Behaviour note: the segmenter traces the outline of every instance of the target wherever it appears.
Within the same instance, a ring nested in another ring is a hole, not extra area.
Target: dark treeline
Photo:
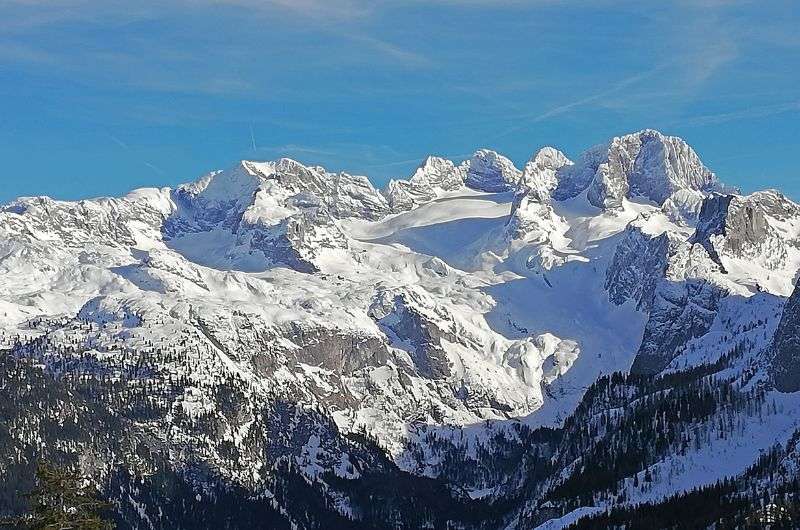
[[[656,528],[668,530],[686,530],[700,528],[752,530],[767,528],[774,530],[794,530],[800,527],[800,478],[782,465],[788,461],[795,467],[800,461],[800,456],[797,452],[797,445],[800,435],[798,430],[786,446],[776,446],[764,455],[743,475],[734,479],[726,478],[713,485],[670,497],[663,502],[642,504],[626,507],[618,507],[597,515],[585,518],[570,526],[570,530],[588,530],[611,529],[642,530]]]
[[[21,513],[27,506],[16,492],[31,490],[36,460],[44,457],[66,466],[96,466],[97,488],[111,502],[119,528],[137,528],[144,520],[158,528],[285,528],[290,519],[301,528],[384,529],[437,528],[494,529],[518,519],[524,528],[597,503],[622,506],[663,478],[656,463],[703,448],[725,438],[740,436],[747,424],[778,412],[761,385],[751,382],[753,371],[726,370],[750,346],[741,343],[714,363],[653,378],[619,373],[602,377],[588,388],[575,413],[559,428],[531,429],[514,420],[488,425],[492,434],[480,445],[469,447],[469,432],[420,426],[419,436],[427,450],[412,446],[406,456],[441,478],[433,479],[401,471],[380,448],[380,442],[360,433],[342,437],[325,412],[275,400],[254,410],[251,417],[243,418],[252,384],[235,373],[221,375],[205,388],[212,409],[188,412],[173,404],[197,382],[174,371],[155,372],[152,366],[190,365],[209,355],[192,344],[184,350],[161,350],[158,344],[145,344],[141,351],[122,351],[116,370],[98,369],[92,350],[77,341],[65,351],[50,352],[51,344],[41,338],[17,344],[13,353],[0,352],[0,449],[9,462],[0,493],[0,513]],[[797,478],[775,479],[786,450],[777,448],[759,461],[749,476],[775,486],[767,494],[744,487],[744,482],[727,481],[653,505],[616,509],[591,519],[596,525],[578,528],[693,528],[707,520],[720,524],[795,513]],[[307,442],[310,432],[326,432],[354,457],[346,479],[326,471],[312,480],[299,469],[293,451]],[[153,432],[146,426],[169,415],[171,425],[192,436],[186,440],[178,468],[161,432]],[[241,476],[253,475],[249,461],[269,461],[252,484],[233,484],[209,464],[208,455],[223,459],[228,471]],[[240,445],[225,439],[226,425],[245,422],[251,422],[250,432]],[[719,506],[692,520],[685,515],[706,502]],[[491,491],[484,499],[472,500],[467,489]],[[47,373],[40,367],[55,359]]]

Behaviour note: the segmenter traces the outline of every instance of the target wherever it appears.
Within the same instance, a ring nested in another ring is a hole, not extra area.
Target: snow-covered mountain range
[[[107,482],[120,461],[128,474],[148,476],[156,468],[178,474],[198,496],[220,497],[212,485],[241,489],[249,499],[267,499],[271,510],[302,528],[317,525],[291,509],[292,498],[276,494],[274,476],[286,466],[325,499],[325,510],[352,523],[370,519],[346,486],[395,466],[402,476],[443,482],[463,502],[482,502],[493,515],[480,515],[481,528],[555,528],[609,506],[652,501],[745,474],[763,451],[788,442],[800,423],[796,392],[800,387],[800,311],[792,295],[800,265],[800,206],[774,190],[744,195],[722,183],[685,142],[649,129],[615,138],[572,159],[553,147],[543,147],[520,170],[503,155],[483,149],[461,163],[429,156],[410,177],[376,190],[368,179],[284,159],[270,162],[246,162],[173,189],[138,189],[123,197],[64,202],[44,197],[22,198],[0,207],[0,345],[14,362],[32,363],[81,399],[127,428],[125,449],[110,440],[100,449],[82,438],[43,432],[42,412],[10,412],[5,450],[17,455],[0,473],[12,473],[40,452],[93,453],[94,475]],[[692,428],[705,430],[688,450],[683,444],[658,446],[631,469],[601,488],[556,496],[587,469],[589,439],[614,435],[609,425],[624,418],[641,394],[672,400],[659,381],[693,385],[705,377],[744,396],[692,421]],[[124,519],[135,528],[179,524],[154,510],[128,484],[118,504],[135,506]],[[161,460],[137,455],[143,444]],[[74,429],[103,429],[77,420]],[[430,525],[438,526],[443,514],[430,514]],[[712,458],[722,453],[730,457],[716,466]]]

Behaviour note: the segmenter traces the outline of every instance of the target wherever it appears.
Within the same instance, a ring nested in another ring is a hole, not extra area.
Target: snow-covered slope
[[[775,191],[744,196],[723,185],[684,141],[649,130],[615,138],[571,160],[554,148],[541,148],[520,171],[504,156],[484,149],[460,164],[429,156],[408,180],[395,180],[380,192],[364,177],[332,173],[288,159],[266,162],[245,162],[176,188],[137,190],[122,198],[65,202],[44,198],[22,198],[0,208],[0,347],[42,363],[55,375],[89,370],[119,380],[144,379],[154,388],[170,388],[175,379],[189,382],[170,398],[170,413],[148,419],[153,429],[174,432],[175,450],[194,437],[193,423],[221,413],[218,395],[221,380],[230,377],[244,384],[241,422],[224,421],[223,437],[241,450],[248,446],[248,421],[267,403],[289,401],[333,419],[338,431],[373,436],[405,470],[436,475],[418,456],[430,450],[429,427],[468,434],[467,446],[513,424],[559,427],[574,413],[586,391],[599,377],[619,371],[651,374],[718,361],[711,336],[740,309],[774,311],[792,291],[800,261],[800,207]],[[311,476],[344,464],[337,445],[321,446],[318,433],[303,444],[302,468]],[[227,469],[222,455],[207,454],[227,478],[244,485],[258,479],[239,469]],[[768,295],[767,306],[751,302]]]

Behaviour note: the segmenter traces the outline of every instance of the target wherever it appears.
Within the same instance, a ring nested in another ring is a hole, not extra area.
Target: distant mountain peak
[[[638,132],[612,138],[609,142],[592,148],[581,155],[575,165],[564,170],[559,176],[559,184],[556,196],[563,199],[573,197],[586,190],[590,204],[605,209],[620,209],[623,199],[637,197],[652,201],[660,205],[680,189],[708,193],[725,189],[714,174],[705,166],[692,148],[683,139],[673,136],[667,136],[655,130],[645,129]]]
[[[384,193],[390,208],[394,211],[405,211],[434,200],[444,193],[458,189],[464,186],[465,170],[446,158],[431,155],[426,157],[416,169],[408,180],[394,180],[390,181]]]
[[[467,160],[460,165],[466,170],[465,184],[472,189],[488,192],[495,192],[510,191],[515,188],[521,175],[521,171],[515,167],[512,161],[506,157],[492,150],[486,149],[479,149]]]
[[[549,201],[551,192],[558,186],[558,171],[566,166],[573,165],[572,161],[567,158],[565,154],[555,148],[547,146],[540,149],[526,164],[523,170],[516,193],[520,194],[524,193],[540,201]]]

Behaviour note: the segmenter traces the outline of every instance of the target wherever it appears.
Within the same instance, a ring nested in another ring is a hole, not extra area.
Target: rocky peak
[[[488,192],[500,192],[514,190],[522,174],[509,159],[493,151],[485,149],[480,149],[468,160],[460,165],[466,170],[465,184],[472,189]]]
[[[463,174],[459,171],[454,163],[450,160],[434,156],[428,156],[416,170],[409,180],[413,184],[421,186],[428,186],[445,190],[453,190],[463,185]]]
[[[787,251],[778,234],[769,222],[757,196],[743,197],[732,195],[715,195],[704,200],[700,211],[698,224],[693,241],[702,245],[716,263],[722,267],[722,256],[761,261],[768,269],[782,268],[787,258]]]
[[[669,264],[670,257],[677,245],[669,233],[651,234],[645,229],[646,219],[640,218],[628,224],[615,250],[613,258],[606,272],[605,288],[612,303],[619,305],[629,301],[635,302],[638,309],[649,311],[656,293],[659,282],[665,277]]]
[[[335,217],[340,218],[355,217],[364,219],[375,220],[384,216],[390,211],[386,198],[374,187],[366,176],[352,175],[345,173],[337,174],[327,174],[326,179],[328,190],[326,194],[329,212]]]
[[[692,279],[681,282],[661,281],[657,283],[654,295],[650,301],[650,315],[644,331],[642,342],[631,367],[631,373],[653,375],[663,370],[689,341],[707,333],[716,317],[720,302],[728,293],[717,285],[704,279]]]
[[[544,202],[549,201],[551,193],[558,185],[558,172],[561,168],[574,164],[562,152],[552,147],[543,147],[525,164],[516,194],[524,193],[532,199]]]
[[[588,199],[591,204],[604,209],[619,209],[624,198],[639,197],[661,205],[678,190],[691,190],[703,193],[709,193],[723,189],[716,176],[703,165],[695,151],[680,138],[666,135],[650,129],[614,138],[610,142],[591,149],[582,155],[575,166],[565,170],[560,176],[557,196],[561,199],[574,197],[586,190]]]
[[[387,203],[391,210],[396,212],[409,210],[434,200],[445,192],[455,190],[463,186],[465,175],[465,169],[456,166],[452,161],[440,157],[428,156],[408,180],[390,180],[385,193]]]
[[[526,164],[516,189],[507,226],[507,236],[511,239],[528,239],[544,241],[556,227],[560,220],[555,214],[551,205],[551,194],[558,184],[558,170],[573,163],[564,154],[552,147],[545,147],[538,151]]]
[[[275,161],[266,162],[242,161],[228,170],[211,172],[193,183],[181,185],[176,190],[176,195],[183,200],[205,205],[224,205],[246,207],[251,204],[257,190],[268,181],[273,181],[285,189],[287,193],[296,193],[303,191],[322,192],[325,186],[322,175],[315,170],[290,159],[283,158]]]
[[[289,158],[282,158],[274,161],[260,162],[244,160],[229,170],[210,173],[194,183],[181,186],[175,190],[175,199],[185,213],[190,213],[193,218],[201,220],[201,225],[209,227],[226,220],[226,225],[236,224],[243,214],[247,213],[251,220],[257,215],[265,219],[281,220],[298,208],[324,208],[335,218],[357,217],[374,220],[388,213],[388,206],[385,199],[364,176],[355,176],[344,173],[329,173],[319,166],[307,166]]]
[[[645,197],[661,205],[672,193],[682,189],[710,192],[719,190],[721,186],[715,174],[705,167],[694,150],[684,141],[677,137],[664,135],[654,130],[645,130],[633,135],[628,135],[629,142],[638,142],[638,151],[629,181],[631,195]]]
[[[262,181],[275,181],[289,193],[311,192],[323,198],[331,188],[324,168],[306,166],[294,160],[286,158],[282,158],[274,161],[262,162],[243,161],[242,165],[247,172],[257,177]]]
[[[755,192],[748,196],[749,200],[757,207],[762,210],[764,214],[773,219],[779,221],[785,221],[797,218],[800,214],[800,205],[790,200],[780,192],[776,190],[766,190]]]

